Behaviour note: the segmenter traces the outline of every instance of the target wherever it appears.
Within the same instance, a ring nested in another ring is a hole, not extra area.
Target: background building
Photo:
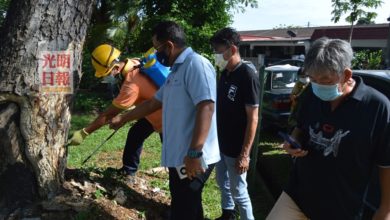
[[[241,56],[246,60],[250,60],[258,67],[264,64],[268,65],[283,59],[298,59],[308,51],[312,42],[317,39],[322,37],[337,38],[347,40],[349,39],[350,27],[349,25],[345,26],[328,26],[318,27],[296,28],[290,28],[263,30],[241,31],[240,32],[242,42],[240,48]],[[375,24],[354,26],[351,45],[355,51],[364,50],[369,50],[373,51],[378,50],[386,51],[387,40],[389,33],[389,25],[385,23],[383,24]]]

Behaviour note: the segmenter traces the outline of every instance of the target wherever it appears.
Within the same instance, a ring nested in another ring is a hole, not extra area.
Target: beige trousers
[[[296,204],[290,197],[289,195],[284,192],[282,192],[282,193],[275,204],[271,211],[267,217],[266,220],[309,220]]]

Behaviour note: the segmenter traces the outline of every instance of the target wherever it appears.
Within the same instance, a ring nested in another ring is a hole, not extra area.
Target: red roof
[[[376,27],[366,27],[354,26],[353,31],[352,39],[357,39],[361,40],[370,39],[386,39],[389,34],[389,28],[388,26]],[[350,27],[345,27],[343,28],[336,28],[320,29],[316,29],[311,37],[312,40],[314,40],[325,36],[331,38],[349,39],[350,29]]]
[[[296,28],[291,28],[297,35],[297,37],[291,38],[287,35],[287,30],[291,30],[284,28],[279,29],[259,30],[243,31],[239,31],[242,41],[271,41],[280,40],[285,41],[292,40],[309,39],[314,40],[325,36],[331,38],[349,39],[350,25],[344,25],[342,26],[326,26],[318,27]],[[385,23],[383,24],[357,25],[354,26],[353,39],[386,39],[389,34],[389,24]]]
[[[262,36],[246,35],[240,35],[241,37],[241,41],[256,41],[269,40],[274,39],[274,37]]]

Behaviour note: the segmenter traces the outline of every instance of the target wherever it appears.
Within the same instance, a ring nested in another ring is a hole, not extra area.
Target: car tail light
[[[288,97],[288,99],[274,99],[272,105],[273,108],[279,110],[289,110],[291,105],[291,101]]]

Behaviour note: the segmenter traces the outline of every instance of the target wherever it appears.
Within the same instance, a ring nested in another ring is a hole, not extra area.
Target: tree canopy
[[[246,7],[258,7],[258,0],[204,0],[200,1],[194,0],[128,0],[97,0],[93,12],[83,53],[83,70],[84,74],[80,86],[83,88],[89,88],[99,82],[93,75],[93,71],[90,61],[90,54],[95,47],[103,43],[109,43],[121,50],[123,56],[137,56],[144,52],[151,47],[151,31],[154,25],[159,21],[169,19],[177,22],[184,28],[187,38],[188,45],[192,47],[197,51],[204,54],[209,54],[212,52],[209,46],[209,39],[214,32],[231,24],[234,13],[243,13]],[[7,12],[10,0],[0,0],[0,25],[2,24]]]
[[[109,43],[121,50],[124,56],[137,56],[144,52],[152,46],[151,41],[151,33],[152,29],[157,22],[168,19],[175,21],[183,27],[187,37],[188,45],[192,47],[197,51],[201,53],[212,53],[211,48],[209,46],[209,39],[215,31],[229,25],[232,21],[233,13],[242,13],[246,7],[257,7],[259,1],[255,0],[188,0],[184,1],[180,0],[172,0],[168,1],[164,0],[98,0],[94,10],[84,53],[84,58],[83,71],[88,74],[84,75],[80,86],[84,88],[90,88],[97,80],[93,75],[93,70],[90,64],[90,54],[95,47],[102,43]]]
[[[365,11],[373,8],[375,9],[381,5],[384,2],[380,0],[332,0],[333,9],[332,13],[333,17],[330,19],[336,23],[337,23],[343,15],[347,15],[346,20],[348,22],[351,24],[351,28],[349,40],[351,43],[353,30],[353,26],[355,22],[361,20],[361,23],[365,21],[369,23],[377,16],[376,12]]]
[[[163,0],[135,0],[131,1],[115,0],[99,0],[92,18],[92,24],[88,41],[88,48],[91,50],[100,43],[105,42],[111,42],[126,53],[139,53],[145,51],[151,47],[151,30],[157,22],[168,19],[178,22],[185,30],[187,37],[188,43],[197,50],[201,52],[209,52],[208,41],[209,37],[217,30],[228,25],[232,22],[232,17],[233,13],[243,12],[246,6],[257,7],[257,0],[204,0],[200,1],[190,0],[186,1],[174,0],[169,1]]]
[[[366,19],[371,21],[373,19],[377,16],[377,12],[369,12],[364,10],[373,8],[375,9],[380,6],[383,2],[384,1],[378,0],[332,0],[332,4],[334,8],[332,12],[333,17],[332,18],[332,22],[333,20],[336,24],[340,19],[342,15],[347,14],[346,21],[353,24],[356,21],[360,19],[358,18],[366,18]]]
[[[8,8],[8,7],[10,0],[0,0],[0,28],[2,24],[6,16],[6,15]]]

